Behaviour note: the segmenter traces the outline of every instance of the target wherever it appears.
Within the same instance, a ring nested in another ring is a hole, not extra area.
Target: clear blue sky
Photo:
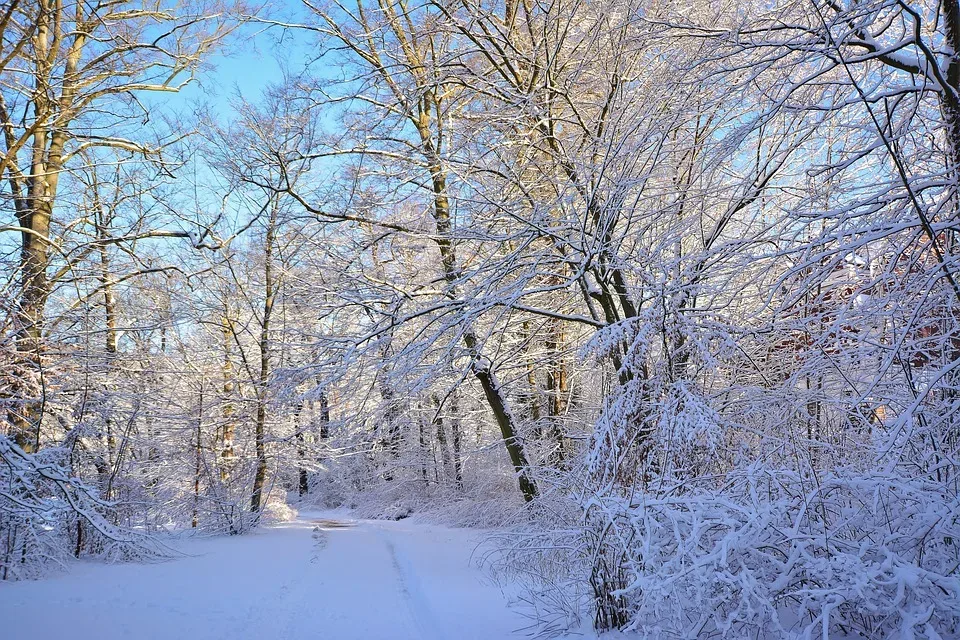
[[[256,101],[266,86],[281,80],[284,67],[293,72],[300,72],[309,60],[315,58],[317,53],[314,35],[306,31],[287,30],[261,25],[247,25],[232,37],[226,47],[209,57],[192,82],[178,94],[156,94],[149,100],[155,104],[162,102],[165,107],[178,111],[191,111],[198,104],[208,104],[221,114],[229,118],[233,111],[231,104],[238,94],[250,101]]]

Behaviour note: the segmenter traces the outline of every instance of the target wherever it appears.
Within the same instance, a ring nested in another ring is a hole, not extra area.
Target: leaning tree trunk
[[[472,326],[468,325],[463,332],[462,338],[471,358],[471,371],[479,383],[500,429],[505,446],[517,476],[520,490],[527,502],[536,498],[539,492],[536,483],[530,473],[530,467],[522,441],[519,436],[516,417],[511,412],[506,392],[496,376],[491,362],[481,352],[480,345]],[[440,164],[440,160],[436,155],[428,131],[421,131],[421,139],[427,147],[431,162],[431,172],[434,197],[434,217],[438,232],[436,240],[440,251],[444,278],[447,283],[449,297],[455,297],[459,270],[454,246],[449,204],[446,188],[446,179]]]

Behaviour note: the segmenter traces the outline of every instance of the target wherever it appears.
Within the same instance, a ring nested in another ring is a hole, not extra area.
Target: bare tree
[[[82,2],[64,3],[45,0],[34,3],[13,3],[3,15],[4,34],[13,34],[15,44],[8,54],[18,62],[3,69],[0,96],[0,127],[4,132],[4,151],[0,163],[0,176],[4,176],[21,238],[20,283],[17,317],[18,350],[34,367],[41,368],[44,314],[51,287],[49,270],[51,255],[60,246],[54,217],[62,173],[83,160],[85,150],[107,147],[143,154],[156,154],[163,142],[127,137],[129,123],[138,119],[144,111],[143,104],[123,97],[151,91],[176,91],[186,82],[204,54],[224,36],[227,15],[208,11],[204,5],[157,5],[130,12],[113,3],[87,4]],[[12,417],[17,443],[28,451],[38,447],[43,402],[35,398],[18,409]]]

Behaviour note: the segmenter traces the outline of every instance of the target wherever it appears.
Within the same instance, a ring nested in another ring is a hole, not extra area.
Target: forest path
[[[495,640],[525,637],[529,620],[507,606],[506,599],[470,558],[482,536],[476,532],[403,522],[336,520],[322,514],[306,515],[293,522],[265,527],[251,535],[189,541],[183,548],[190,556],[163,563],[112,565],[78,563],[66,574],[39,581],[0,585],[0,635],[5,640],[71,638],[75,640],[153,639],[382,640]]]

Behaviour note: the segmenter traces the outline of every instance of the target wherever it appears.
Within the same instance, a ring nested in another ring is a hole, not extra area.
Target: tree
[[[124,501],[130,493],[125,474],[141,420],[143,404],[127,395],[121,382],[131,370],[118,366],[121,343],[119,288],[138,278],[171,270],[169,265],[158,265],[149,247],[151,241],[172,238],[203,240],[174,216],[158,214],[161,193],[175,165],[160,153],[186,131],[144,126],[157,111],[145,96],[156,91],[176,91],[186,83],[202,58],[230,32],[232,19],[225,10],[201,3],[151,3],[130,7],[114,3],[10,2],[0,11],[0,126],[3,136],[0,170],[2,207],[10,214],[4,232],[18,234],[17,256],[5,273],[17,286],[5,292],[3,329],[8,363],[18,371],[3,388],[3,461],[25,472],[3,505],[5,558],[20,552],[32,564],[70,552],[146,552],[145,538],[124,531],[120,523],[131,518]],[[36,535],[47,517],[46,499],[59,494],[66,507],[48,516],[57,524],[50,536]],[[99,477],[95,485],[83,481],[90,464]],[[143,394],[145,378],[136,375],[132,388]],[[103,339],[93,342],[92,335],[102,328]],[[70,358],[83,349],[90,358]]]
[[[5,68],[0,103],[0,125],[4,132],[4,152],[0,162],[0,176],[4,176],[21,241],[20,275],[21,281],[17,315],[17,351],[40,370],[45,310],[51,290],[51,253],[60,245],[54,213],[63,172],[83,160],[86,150],[106,147],[154,156],[164,142],[128,138],[129,125],[143,117],[143,104],[123,97],[156,91],[177,91],[189,78],[189,72],[225,34],[226,15],[209,12],[205,5],[149,5],[131,11],[112,3],[93,5],[45,0],[35,3],[12,3],[3,18],[4,34],[13,33],[14,45]],[[38,448],[43,402],[32,398],[11,416],[16,442],[28,452]]]
[[[458,239],[451,210],[450,170],[444,157],[453,138],[447,128],[457,110],[458,85],[444,80],[448,38],[438,27],[441,14],[427,7],[413,9],[401,3],[382,3],[375,9],[360,1],[354,10],[340,6],[330,9],[308,6],[317,23],[296,25],[315,32],[325,40],[342,43],[362,74],[362,80],[349,83],[361,87],[342,99],[371,109],[372,120],[381,124],[363,128],[362,143],[350,133],[327,151],[312,152],[310,157],[355,156],[372,159],[374,163],[400,161],[423,175],[423,193],[428,199],[434,230],[431,235],[437,249],[445,297],[453,306],[463,303],[460,291],[464,284],[464,270],[457,253]],[[458,332],[470,360],[469,369],[481,388],[500,430],[508,454],[516,472],[521,492],[528,502],[537,496],[538,491],[519,431],[519,425],[506,390],[497,377],[494,365],[483,351],[483,341],[468,319]],[[331,212],[293,194],[307,210],[334,220],[357,220],[352,214]],[[367,224],[404,233],[414,229],[373,219],[361,219]]]

